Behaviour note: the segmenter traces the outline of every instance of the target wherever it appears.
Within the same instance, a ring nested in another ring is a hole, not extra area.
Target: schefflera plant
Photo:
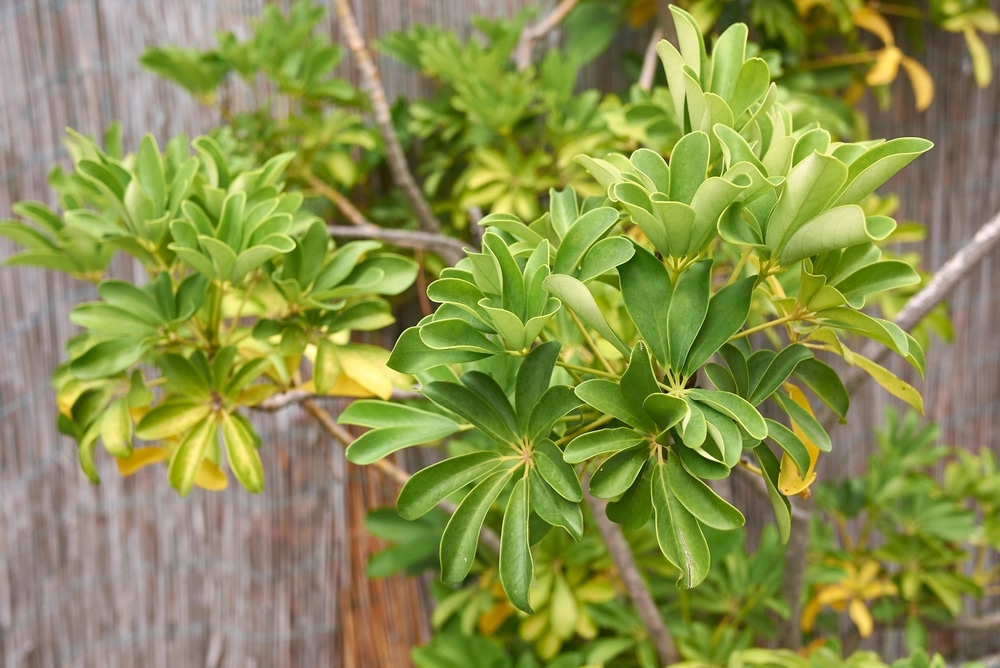
[[[57,269],[96,284],[99,299],[75,306],[69,318],[84,330],[67,342],[68,360],[54,371],[59,429],[77,441],[82,469],[93,482],[99,482],[95,457],[98,442],[114,457],[123,476],[155,462],[166,462],[169,482],[183,497],[196,485],[213,491],[227,487],[226,465],[245,489],[258,493],[265,487],[259,435],[245,413],[279,392],[295,389],[352,396],[390,396],[394,377],[382,371],[388,350],[349,342],[350,331],[378,329],[394,321],[384,296],[403,292],[416,277],[416,264],[410,259],[382,252],[377,242],[361,241],[335,246],[323,222],[303,208],[303,195],[284,191],[282,175],[293,154],[279,154],[257,169],[240,169],[241,157],[227,154],[213,138],[204,135],[189,144],[183,135],[171,140],[162,154],[151,135],[143,138],[136,154],[122,156],[119,127],[111,128],[102,147],[71,130],[67,143],[74,164],[71,172],[54,171],[50,180],[59,197],[60,213],[40,203],[22,202],[13,208],[23,219],[0,222],[0,233],[26,247],[4,263]],[[105,277],[112,257],[121,250],[134,258],[147,274],[137,282]],[[302,372],[312,364],[312,379]]]
[[[862,311],[867,296],[919,280],[907,263],[883,259],[875,243],[895,228],[892,218],[866,215],[859,203],[931,144],[921,139],[840,143],[819,127],[794,128],[762,60],[746,56],[747,27],[737,24],[718,37],[710,57],[692,16],[673,6],[679,45],[659,44],[673,105],[663,110],[684,132],[668,158],[643,148],[628,156],[580,157],[580,161],[607,190],[606,197],[581,199],[571,190],[552,193],[549,212],[529,224],[507,214],[486,216],[482,251],[470,254],[427,288],[439,308],[400,336],[388,364],[398,371],[416,374],[426,404],[399,405],[363,400],[349,406],[340,421],[370,428],[348,448],[348,459],[365,465],[402,448],[462,435],[448,458],[416,473],[400,492],[397,507],[404,518],[417,518],[448,497],[458,502],[439,546],[444,581],[458,583],[471,572],[483,523],[496,503],[501,509],[499,573],[512,604],[531,611],[532,544],[546,525],[580,536],[584,482],[595,496],[610,500],[606,514],[628,531],[652,521],[662,554],[680,570],[679,587],[693,587],[705,578],[711,561],[702,526],[725,530],[742,526],[745,517],[704,481],[726,478],[738,464],[759,472],[768,486],[781,535],[788,540],[791,495],[809,487],[818,453],[833,446],[813,412],[818,400],[843,417],[850,401],[837,372],[816,354],[835,355],[868,371],[890,391],[918,405],[916,390],[847,347],[848,336],[879,340],[922,371],[923,355],[917,343],[896,325]],[[765,418],[760,409],[769,403],[782,419]]]

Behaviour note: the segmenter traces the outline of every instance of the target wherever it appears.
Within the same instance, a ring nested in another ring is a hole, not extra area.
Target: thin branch
[[[254,410],[269,412],[275,412],[292,405],[300,404],[308,400],[337,399],[343,398],[330,395],[322,395],[298,389],[276,394],[250,408]],[[424,398],[418,393],[394,388],[392,392],[392,400],[399,401]]]
[[[345,448],[353,442],[354,438],[347,430],[340,426],[326,410],[321,407],[312,399],[306,399],[301,402],[302,407],[316,419],[327,434],[337,441]],[[372,465],[402,486],[412,477],[409,473],[386,459],[379,459]],[[499,554],[500,544],[499,536],[488,527],[484,525],[480,534],[480,541]],[[438,504],[439,508],[452,515],[456,509],[456,505],[447,501],[443,501]]]
[[[940,267],[934,274],[931,280],[920,292],[910,299],[893,321],[905,331],[911,329],[952,292],[962,280],[969,276],[978,265],[1000,241],[1000,213],[997,213],[977,231],[973,238]],[[868,376],[864,371],[857,367],[853,367],[847,372],[844,383],[849,393],[854,392]],[[888,353],[889,349],[874,341],[867,344],[861,351],[861,355],[877,362]]]
[[[651,90],[655,75],[658,61],[657,46],[660,41],[665,38],[666,31],[663,27],[657,26],[653,31],[645,51],[641,70],[637,83],[640,88],[647,91]]]
[[[334,188],[322,180],[310,171],[306,171],[302,176],[316,192],[331,201],[352,224],[358,226],[372,226],[373,224],[368,221],[358,208],[356,208],[350,200]]]
[[[640,572],[619,525],[608,518],[606,514],[607,502],[591,495],[589,491],[589,474],[582,481],[585,498],[592,511],[598,528],[625,586],[627,593],[636,609],[637,613],[657,651],[660,665],[667,665],[675,663],[679,660],[677,650],[653,599],[649,589]]]
[[[391,112],[378,71],[362,36],[350,4],[350,0],[337,0],[336,5],[341,25],[348,47],[357,60],[364,90],[370,99],[375,120],[386,147],[387,162],[394,181],[403,191],[416,213],[420,228],[425,231],[436,232],[440,230],[440,223],[431,210],[408,165],[397,135],[392,124]]]
[[[327,226],[332,237],[344,239],[375,239],[403,247],[418,248],[434,252],[451,265],[455,264],[466,256],[465,246],[461,241],[440,233],[412,230],[403,230],[383,228],[371,224],[363,226]]]
[[[518,71],[523,71],[531,65],[532,57],[532,47],[534,42],[542,37],[559,25],[580,0],[562,0],[549,14],[535,24],[524,28],[514,52],[514,62]]]

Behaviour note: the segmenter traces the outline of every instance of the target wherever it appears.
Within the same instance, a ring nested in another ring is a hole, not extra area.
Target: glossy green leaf
[[[766,424],[758,411],[746,400],[736,395],[718,391],[693,389],[687,393],[690,398],[706,404],[736,421],[752,438],[759,439],[765,438],[767,434]]]
[[[654,464],[651,475],[652,500],[654,511],[657,541],[664,556],[682,571],[677,586],[688,589],[701,583],[707,576],[711,561],[708,545],[697,519],[684,507],[671,491],[667,470],[667,463]]]
[[[635,254],[635,247],[628,239],[621,236],[602,239],[594,244],[583,258],[582,264],[577,276],[578,280],[585,283],[606,273],[628,261]]]
[[[836,204],[858,203],[917,157],[931,148],[933,143],[922,138],[903,137],[879,143],[851,162],[845,186],[838,199]]]
[[[709,302],[712,260],[703,260],[693,264],[679,276],[669,301],[666,319],[669,368],[679,371],[684,368],[684,364],[693,343],[701,328],[706,316]]]
[[[634,256],[618,268],[621,280],[622,297],[627,310],[640,334],[655,358],[663,364],[668,362],[668,338],[666,314],[669,308],[673,289],[666,269],[661,262],[643,248],[637,248]]]
[[[526,477],[521,477],[515,482],[507,505],[502,524],[499,560],[499,572],[501,582],[510,602],[520,610],[529,614],[533,613],[529,601],[529,592],[533,575],[533,562],[528,539],[528,525],[530,497],[528,481]]]
[[[790,536],[791,526],[791,505],[789,499],[778,490],[778,481],[780,470],[780,462],[766,445],[760,444],[753,450],[762,471],[764,480],[775,516],[782,543],[786,544]]]
[[[509,434],[515,435],[520,433],[520,427],[516,414],[504,389],[490,376],[480,371],[472,370],[462,375],[460,380],[467,388],[476,394],[490,406],[503,421]]]
[[[919,283],[920,279],[919,275],[908,263],[897,260],[882,260],[859,269],[836,284],[837,290],[854,305],[859,308],[864,306],[865,298],[876,293]]]
[[[831,451],[832,445],[829,435],[816,418],[804,408],[782,392],[776,392],[772,396],[782,408],[802,431],[805,436],[820,450],[827,452]]]
[[[591,478],[589,489],[595,497],[607,499],[618,497],[634,484],[642,470],[649,460],[649,445],[641,444],[617,453],[604,461],[596,470]]]
[[[801,361],[796,367],[793,373],[793,377],[803,382],[821,400],[841,418],[845,417],[850,405],[850,398],[838,374],[827,364],[814,358]]]
[[[445,528],[440,544],[441,578],[447,584],[459,584],[468,575],[474,562],[480,534],[487,512],[512,477],[513,469],[492,473],[478,483],[458,506]]]
[[[477,393],[457,383],[442,381],[435,381],[424,386],[422,393],[440,406],[455,413],[477,427],[486,435],[499,444],[510,446],[519,441],[519,435],[499,413],[497,408]]]
[[[493,354],[505,352],[503,347],[496,341],[488,337],[464,320],[451,318],[430,322],[420,327],[419,334],[422,341],[428,346],[435,349],[445,349],[468,352]]]
[[[651,466],[646,466],[638,479],[618,500],[610,501],[607,505],[606,513],[609,519],[621,525],[624,531],[634,531],[642,528],[647,524],[653,512],[651,493]]]
[[[236,478],[244,488],[253,493],[261,493],[264,489],[264,469],[258,450],[260,446],[260,439],[252,425],[246,418],[238,413],[226,414],[222,422],[223,438],[225,442],[226,455],[229,466]]]
[[[748,317],[756,278],[751,276],[720,289],[710,300],[704,320],[690,348],[683,369],[684,376],[691,376],[711,358],[728,340],[732,336],[741,330]]]
[[[496,234],[488,233],[483,236],[483,248],[493,257],[500,275],[502,307],[518,316],[523,316],[525,311],[525,291],[522,273],[508,247],[501,237]]]
[[[475,361],[488,357],[491,353],[480,352],[447,348],[432,348],[422,341],[420,334],[420,326],[415,326],[407,329],[398,338],[387,362],[387,366],[392,369],[404,373],[418,373],[437,366]]]
[[[630,354],[628,348],[611,328],[604,316],[593,295],[585,285],[574,277],[555,274],[546,278],[543,284],[545,289],[549,291],[559,299],[564,305],[575,313],[585,325],[591,328],[620,351],[623,356]]]
[[[415,445],[435,442],[458,431],[460,426],[447,417],[404,405],[373,401],[355,401],[342,412],[337,421],[344,423],[372,427],[371,431],[366,432],[354,440],[347,448],[346,455],[350,462],[361,465],[370,464],[398,450]]]
[[[623,427],[618,427],[588,432],[576,437],[568,444],[563,452],[564,459],[569,463],[580,463],[598,455],[617,452],[635,447],[645,441],[645,436],[631,429]]]
[[[671,178],[669,196],[670,200],[687,204],[691,204],[697,190],[706,179],[710,154],[710,143],[708,135],[700,131],[696,131],[685,135],[677,142],[671,154],[670,167]],[[686,253],[687,249],[680,250]]]
[[[811,456],[805,444],[791,429],[780,423],[770,419],[766,419],[768,424],[769,438],[791,457],[799,471],[800,478],[805,479],[811,464]]]
[[[826,252],[858,245],[877,237],[878,232],[871,227],[871,219],[866,217],[862,209],[856,205],[846,205],[824,211],[800,225],[786,237],[781,246],[774,247],[783,266],[789,266],[803,259]]]
[[[401,517],[407,520],[414,520],[424,515],[453,493],[495,471],[503,463],[499,455],[492,452],[473,452],[466,454],[448,458],[415,472],[401,489],[397,501],[397,509]]]
[[[531,508],[539,517],[550,525],[564,528],[577,542],[582,538],[583,530],[583,515],[579,504],[567,500],[557,492],[533,469],[529,476]]]
[[[677,447],[673,451],[680,459],[685,468],[694,476],[703,479],[721,480],[727,478],[731,473],[731,468],[724,463],[710,458],[703,450],[686,447]]]
[[[207,403],[210,398],[212,390],[210,379],[205,373],[206,369],[200,368],[187,358],[175,353],[163,353],[158,360],[158,364],[167,382],[168,389],[188,399],[197,400]]]
[[[561,343],[557,341],[548,341],[537,346],[529,354],[524,357],[518,370],[515,386],[515,406],[518,419],[522,430],[526,428],[532,412],[545,392],[549,387],[553,370],[561,349]]]
[[[765,241],[772,250],[779,252],[786,246],[791,235],[806,222],[811,220],[827,209],[830,202],[838,192],[847,178],[848,170],[837,158],[816,153],[812,153],[793,168],[786,181],[782,191],[766,225]]]
[[[641,416],[643,412],[639,410],[646,398],[653,394],[659,394],[661,390],[654,375],[649,355],[644,344],[640,341],[633,348],[628,365],[619,382],[620,393],[622,398],[632,412]]]
[[[582,490],[577,474],[571,465],[564,460],[562,451],[549,439],[544,439],[534,444],[532,452],[532,461],[537,471],[546,482],[550,486],[563,497],[569,501],[578,503],[583,500]]]
[[[683,420],[689,413],[689,406],[683,399],[665,394],[650,394],[643,403],[643,409],[654,421],[658,430],[663,432],[672,428]]]
[[[547,389],[535,406],[531,413],[525,434],[528,439],[533,442],[548,436],[557,422],[570,412],[580,407],[584,403],[576,395],[572,388],[565,386],[554,386]]]
[[[618,211],[610,207],[601,207],[591,210],[584,214],[570,226],[558,247],[552,269],[552,273],[571,274],[575,273],[583,258],[599,239],[605,235],[618,221]]]
[[[812,352],[802,344],[796,343],[785,347],[773,357],[750,392],[748,400],[754,406],[758,405],[773,394],[788,378],[802,361],[813,358]]]
[[[666,474],[671,494],[693,515],[704,524],[720,530],[733,530],[745,525],[745,518],[741,512],[719,496],[705,483],[688,472],[676,456],[668,456],[666,464]]]
[[[655,431],[655,424],[640,406],[633,406],[624,399],[619,384],[605,379],[590,379],[576,386],[575,391],[576,395],[589,405],[604,413],[611,415],[625,423],[649,433]]]

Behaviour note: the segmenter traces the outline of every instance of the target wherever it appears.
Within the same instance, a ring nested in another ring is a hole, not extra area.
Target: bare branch
[[[302,407],[319,422],[324,431],[345,448],[353,442],[354,438],[347,430],[340,426],[326,410],[321,407],[312,399],[306,399],[301,402]],[[374,462],[373,466],[401,485],[405,484],[411,477],[409,473],[386,459],[382,459]],[[484,525],[480,535],[480,540],[494,551],[499,552],[500,546],[499,536],[488,527]],[[438,504],[439,508],[450,514],[455,512],[457,506],[447,501],[443,501]]]
[[[378,71],[362,36],[350,4],[350,0],[337,0],[336,5],[341,25],[348,47],[355,57],[362,77],[362,85],[371,102],[375,120],[386,146],[387,160],[394,182],[401,188],[414,209],[421,229],[426,231],[435,232],[440,229],[440,223],[431,210],[407,163],[406,159],[392,124],[391,112]]]
[[[592,511],[598,528],[621,577],[627,592],[651,640],[656,648],[660,665],[675,664],[679,659],[674,643],[658,610],[647,585],[644,581],[622,532],[621,527],[606,516],[607,502],[595,497],[588,491],[589,483],[589,475],[585,475],[582,483],[585,498]]]
[[[973,238],[938,269],[924,289],[910,299],[893,321],[904,330],[911,329],[954,290],[961,281],[970,275],[977,266],[1000,241],[1000,213],[997,213],[977,231]],[[855,391],[868,376],[863,370],[854,366],[846,375],[844,384],[849,393]],[[861,355],[877,362],[888,353],[889,349],[876,342],[870,342],[861,350]]]
[[[461,241],[440,233],[421,231],[390,229],[383,228],[371,224],[363,226],[327,226],[332,237],[344,239],[375,239],[403,247],[418,248],[435,252],[451,265],[455,264],[466,256],[465,246]]]
[[[658,26],[653,31],[645,51],[641,70],[637,83],[640,88],[647,91],[651,90],[655,75],[657,62],[658,62],[657,45],[666,36],[666,30]]]
[[[357,208],[353,204],[350,200],[334,188],[319,178],[313,172],[309,171],[302,176],[316,192],[331,201],[352,224],[358,226],[373,226]]]
[[[321,395],[302,390],[296,389],[274,395],[262,402],[249,408],[255,410],[269,412],[275,412],[292,405],[300,404],[308,400],[337,399],[343,398],[330,395]],[[398,401],[424,398],[420,394],[394,388],[392,392],[392,399]]]
[[[549,14],[536,23],[523,29],[519,42],[514,51],[514,62],[518,71],[522,71],[528,68],[532,61],[532,47],[534,42],[542,37],[559,25],[580,0],[562,0]]]

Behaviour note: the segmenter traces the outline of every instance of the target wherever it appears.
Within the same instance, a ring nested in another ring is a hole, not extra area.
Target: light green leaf
[[[244,488],[253,493],[261,493],[264,489],[264,474],[263,465],[258,450],[260,446],[260,439],[252,425],[244,416],[235,413],[225,415],[222,422],[223,434],[229,466],[237,479]]]
[[[768,247],[778,254],[788,243],[789,237],[804,224],[824,212],[847,178],[848,170],[837,158],[814,153],[804,159],[793,168],[786,181],[776,204],[766,224],[765,239]]]
[[[152,345],[142,339],[130,338],[118,338],[97,343],[73,360],[70,365],[70,370],[74,376],[82,380],[93,380],[112,376],[123,371],[141,359]]]
[[[420,327],[419,332],[420,339],[428,346],[435,349],[494,354],[505,352],[500,344],[489,338],[464,320],[453,318],[432,321]]]
[[[754,448],[754,453],[759,463],[771,502],[782,543],[786,544],[789,540],[791,527],[791,507],[789,499],[778,490],[778,482],[780,471],[780,462],[766,445],[762,444]]]
[[[117,458],[129,457],[132,452],[132,441],[133,425],[129,410],[128,397],[122,397],[113,401],[105,411],[100,421],[100,433],[104,446],[108,453]]]
[[[166,401],[156,406],[145,415],[136,426],[135,435],[143,440],[154,441],[181,434],[193,428],[208,416],[212,409],[210,404],[186,399],[175,399]]]
[[[217,425],[214,418],[207,417],[194,426],[190,432],[174,450],[168,464],[168,480],[182,498],[190,492],[202,463],[217,439]]]
[[[584,214],[572,224],[559,245],[553,265],[552,272],[562,274],[574,274],[586,254],[602,236],[608,232],[618,221],[618,211],[610,207],[601,207],[591,210]]]
[[[557,297],[564,305],[575,313],[585,325],[596,331],[599,335],[609,342],[625,356],[629,355],[629,349],[611,328],[605,319],[602,310],[589,290],[582,282],[571,276],[555,274],[546,278],[543,284],[544,288]]]
[[[856,353],[851,353],[849,363],[862,369],[870,375],[874,380],[891,394],[907,403],[923,415],[924,410],[922,397],[917,390],[887,369],[868,359]]]
[[[448,348],[441,349],[433,348],[424,343],[420,335],[420,325],[406,329],[397,341],[387,362],[387,366],[392,369],[404,373],[418,373],[437,366],[475,361],[490,356],[490,353],[486,353]]]
[[[851,162],[844,189],[837,200],[836,205],[858,203],[904,167],[933,146],[932,142],[921,138],[903,137],[879,143]]]
[[[782,392],[776,392],[772,396],[784,411],[802,431],[805,436],[820,450],[827,452],[831,451],[832,445],[829,435],[816,418],[808,411]]]

